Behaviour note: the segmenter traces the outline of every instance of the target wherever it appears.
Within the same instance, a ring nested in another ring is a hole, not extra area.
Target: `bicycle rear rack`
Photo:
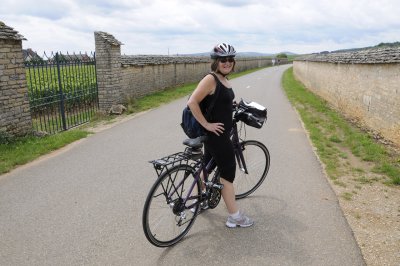
[[[203,154],[202,153],[201,149],[186,148],[184,152],[180,152],[176,153],[163,157],[162,158],[150,161],[153,165],[153,166],[156,171],[158,176],[160,176],[164,171],[177,165],[186,164],[193,166],[200,160],[201,160]]]

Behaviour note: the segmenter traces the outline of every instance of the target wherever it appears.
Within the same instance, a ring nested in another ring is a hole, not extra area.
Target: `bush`
[[[279,58],[283,58],[287,59],[288,58],[287,54],[283,53],[278,54],[276,57]]]
[[[5,131],[0,131],[0,144],[7,144],[12,142],[14,138],[12,135]]]

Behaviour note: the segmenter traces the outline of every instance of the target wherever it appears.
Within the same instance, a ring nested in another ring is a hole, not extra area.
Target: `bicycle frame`
[[[186,197],[182,199],[185,204],[187,200],[194,199],[191,195],[196,184],[201,177],[202,172],[204,180],[200,180],[206,184],[209,182],[208,177],[209,177],[209,173],[211,169],[215,162],[213,158],[205,165],[204,161],[204,154],[200,160],[192,167],[196,170],[194,175],[194,179],[186,196]],[[240,169],[247,174],[248,174],[247,166],[246,165],[243,154],[239,137],[238,133],[237,124],[236,120],[233,120],[233,126],[231,132],[231,136],[234,147],[235,157]],[[172,191],[168,194],[168,198],[172,197],[172,196],[183,184],[184,180],[182,180],[176,187],[174,191]],[[192,205],[187,207],[192,209]]]
[[[197,169],[194,174],[194,179],[187,193],[185,198],[181,199],[185,202],[190,199],[196,199],[191,197],[192,192],[195,186],[199,179],[201,179],[201,173],[203,173],[204,177],[204,183],[207,184],[208,180],[209,172],[211,169],[214,163],[214,159],[211,159],[206,166],[203,160],[203,155],[200,161],[197,162],[192,168]],[[182,180],[176,187],[176,188],[167,195],[167,198],[170,198],[178,189],[180,187],[183,185],[184,180]],[[187,207],[189,208],[189,209],[193,207],[193,205],[191,205]],[[196,196],[201,198],[201,195]]]
[[[164,171],[168,171],[168,166],[172,167],[179,163],[181,165],[183,160],[187,165],[195,170],[193,177],[193,182],[191,185],[184,198],[181,198],[185,204],[188,200],[199,198],[201,199],[202,195],[199,195],[193,198],[191,195],[195,186],[199,179],[207,186],[209,182],[208,178],[213,166],[215,164],[215,160],[212,158],[205,166],[204,158],[204,154],[202,153],[200,158],[194,159],[187,155],[187,152],[192,148],[186,148],[185,152],[176,153],[158,160],[152,161],[155,169],[159,177]],[[234,116],[232,128],[230,134],[234,149],[235,157],[238,164],[239,169],[245,173],[248,174],[246,163],[243,154],[241,144],[242,143],[239,137],[237,122],[236,118]],[[183,186],[185,179],[180,181],[178,185],[170,188],[164,188],[165,194],[167,200],[171,198],[173,194],[178,192],[179,188]],[[196,162],[189,164],[190,160]],[[171,178],[171,184],[175,183]],[[192,208],[195,204],[187,207]],[[203,180],[201,177],[201,173],[203,173]]]

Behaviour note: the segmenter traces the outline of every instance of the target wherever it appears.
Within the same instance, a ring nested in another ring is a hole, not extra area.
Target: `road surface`
[[[318,160],[315,155],[297,114],[290,105],[281,88],[280,82],[282,74],[289,66],[278,66],[269,68],[232,80],[237,99],[253,100],[268,108],[268,121],[261,130],[247,127],[247,139],[258,139],[267,146],[271,154],[271,167],[265,183],[251,196],[239,202],[240,207],[256,221],[254,227],[241,229],[229,229],[225,227],[227,213],[223,202],[215,209],[202,213],[187,236],[175,247],[162,249],[154,247],[146,240],[142,230],[141,218],[143,205],[148,191],[156,177],[149,160],[183,150],[184,135],[179,125],[181,113],[186,97],[137,116],[91,136],[68,147],[0,177],[0,265],[264,265],[364,265],[361,253],[340,208],[336,197],[329,185]]]

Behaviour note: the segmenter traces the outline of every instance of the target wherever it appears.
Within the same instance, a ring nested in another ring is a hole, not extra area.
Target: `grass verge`
[[[85,129],[86,125],[82,127],[62,132],[53,135],[42,137],[42,138],[31,136],[20,138],[11,138],[0,132],[0,174],[6,173],[18,166],[25,164],[41,156],[58,149],[79,139],[87,137],[91,133]],[[161,105],[190,94],[195,88],[198,83],[183,85],[178,87],[172,88],[136,99],[130,99],[127,103],[128,114],[132,114],[150,109],[155,108]],[[115,116],[104,115],[97,113],[89,124],[89,127],[94,126],[98,123],[112,123]],[[232,79],[254,72],[263,68],[258,68],[237,73],[233,73],[230,77]]]
[[[22,165],[31,161],[39,157],[40,156],[63,147],[68,144],[85,137],[90,133],[86,131],[77,129],[63,132],[41,138],[30,136],[14,139],[7,143],[0,144],[0,175],[7,172],[19,165]]]
[[[347,120],[340,114],[329,106],[326,101],[307,90],[300,82],[296,81],[293,75],[293,68],[289,68],[284,74],[282,80],[284,89],[290,101],[299,113],[321,160],[325,164],[327,173],[331,179],[336,181],[342,176],[351,174],[356,176],[360,175],[364,175],[364,172],[371,172],[387,177],[382,181],[391,185],[400,185],[400,157],[398,153],[386,146],[375,141],[372,136]],[[355,158],[361,162],[362,168],[355,171],[349,162],[351,158]],[[370,180],[379,180],[374,176]],[[365,176],[361,177],[365,180]]]

